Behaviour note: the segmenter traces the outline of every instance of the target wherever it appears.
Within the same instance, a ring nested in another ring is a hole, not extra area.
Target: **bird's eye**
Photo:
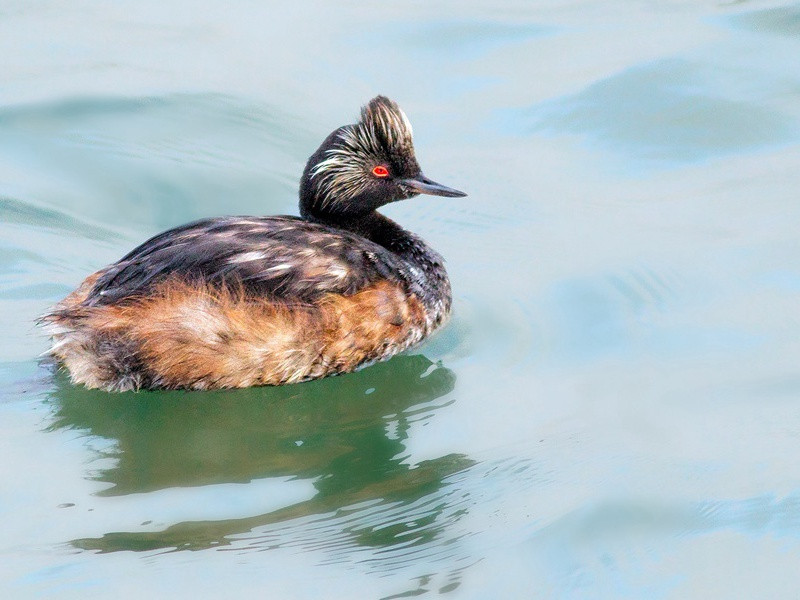
[[[377,177],[384,178],[388,176],[389,172],[386,167],[382,165],[377,165],[372,170],[372,174]]]

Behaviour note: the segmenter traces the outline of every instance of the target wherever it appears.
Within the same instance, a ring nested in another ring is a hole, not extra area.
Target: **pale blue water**
[[[800,241],[800,4],[781,2],[491,2],[387,3],[59,2],[6,0],[0,8],[0,308],[5,336],[0,349],[0,595],[5,598],[166,597],[385,598],[421,595],[457,598],[795,598],[800,584]],[[307,157],[333,128],[353,120],[362,104],[379,92],[395,98],[412,118],[419,160],[429,177],[470,193],[465,199],[420,198],[389,207],[386,213],[426,239],[447,258],[455,295],[455,318],[444,332],[414,352],[349,376],[284,388],[202,393],[104,394],[74,386],[36,361],[48,344],[32,321],[88,275],[158,231],[206,215],[295,213],[297,180]]]

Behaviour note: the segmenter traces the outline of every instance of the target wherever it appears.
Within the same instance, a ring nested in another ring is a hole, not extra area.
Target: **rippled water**
[[[0,96],[0,298],[5,337],[0,349],[0,524],[0,592],[3,597],[141,597],[396,598],[426,594],[465,598],[795,598],[800,556],[800,201],[800,4],[781,2],[553,2],[326,3],[48,2],[6,0],[0,8],[0,49],[5,71]],[[470,193],[466,199],[418,198],[385,210],[447,257],[455,294],[455,318],[444,332],[415,351],[351,375],[296,386],[201,393],[106,394],[73,386],[36,360],[47,343],[32,321],[88,274],[162,229],[207,215],[295,213],[297,180],[306,158],[330,130],[354,119],[361,104],[378,92],[397,98],[414,123],[418,155],[427,175]]]

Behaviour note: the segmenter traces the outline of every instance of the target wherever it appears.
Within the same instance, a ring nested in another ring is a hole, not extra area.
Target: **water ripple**
[[[798,141],[800,134],[798,122],[790,115],[725,89],[740,87],[749,83],[742,74],[733,70],[721,71],[712,65],[677,59],[663,59],[644,65],[631,68],[592,84],[577,94],[535,105],[528,109],[507,114],[505,118],[532,133],[576,134],[589,137],[598,144],[618,152],[624,151],[637,161],[646,160],[685,162],[733,153],[741,153]],[[716,85],[713,92],[707,85],[709,78],[728,78],[731,82]],[[786,87],[782,82],[774,81],[770,87]]]

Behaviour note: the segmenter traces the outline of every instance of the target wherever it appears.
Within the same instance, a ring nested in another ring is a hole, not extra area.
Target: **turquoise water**
[[[5,337],[0,349],[0,596],[11,598],[161,597],[372,598],[795,598],[800,581],[800,235],[800,5],[784,2],[579,2],[299,3],[146,1],[108,3],[5,0],[0,19],[0,306]],[[466,199],[418,198],[386,208],[387,214],[421,235],[447,258],[454,290],[454,318],[443,332],[416,350],[354,374],[290,387],[199,393],[107,394],[75,387],[36,359],[48,343],[33,324],[36,317],[93,271],[165,228],[210,215],[295,213],[297,180],[307,157],[331,129],[355,119],[360,105],[379,92],[395,98],[412,118],[419,160],[429,177],[470,193]]]

